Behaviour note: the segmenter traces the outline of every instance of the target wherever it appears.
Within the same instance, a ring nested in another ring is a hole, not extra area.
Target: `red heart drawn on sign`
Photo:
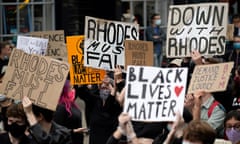
[[[176,86],[175,85],[175,90],[174,88],[176,96],[178,97],[180,94],[183,88],[183,86],[180,87]]]

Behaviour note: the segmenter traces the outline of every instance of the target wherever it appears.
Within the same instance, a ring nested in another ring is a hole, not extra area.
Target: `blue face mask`
[[[111,92],[110,90],[106,89],[101,89],[100,92],[100,97],[102,100],[106,100],[107,99]]]
[[[155,23],[157,26],[161,25],[161,19],[159,19],[155,21]]]
[[[6,100],[7,98],[5,95],[1,94],[0,95],[0,102],[2,102]]]
[[[240,49],[240,42],[234,42],[233,44],[233,48],[236,49]]]
[[[171,131],[172,127],[172,124],[167,124],[167,127],[168,131]]]

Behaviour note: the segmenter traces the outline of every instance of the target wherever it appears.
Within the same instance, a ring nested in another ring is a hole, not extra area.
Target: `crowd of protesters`
[[[85,133],[89,134],[89,143],[92,144],[214,144],[227,143],[240,144],[240,69],[239,65],[240,31],[240,15],[233,15],[234,33],[234,40],[229,42],[227,45],[228,50],[224,56],[219,57],[205,57],[196,51],[192,51],[191,57],[171,60],[168,67],[189,67],[188,82],[191,78],[191,75],[196,65],[205,65],[225,62],[234,61],[234,67],[230,76],[227,89],[223,92],[211,93],[202,90],[186,94],[185,98],[183,115],[176,112],[176,120],[168,122],[150,122],[132,121],[130,116],[126,113],[123,113],[123,108],[126,83],[125,79],[127,75],[120,66],[116,66],[114,71],[108,71],[105,76],[101,84],[89,85],[79,85],[71,86],[68,78],[63,88],[56,111],[54,111],[35,105],[27,96],[19,101],[8,98],[4,95],[0,95],[1,118],[2,128],[0,132],[0,144],[83,144],[83,138]],[[1,81],[3,80],[11,51],[14,47],[8,42],[0,42],[0,71]],[[84,112],[86,117],[87,128],[83,127],[82,122],[82,112],[75,102],[76,98],[82,99],[85,103],[86,107]]]

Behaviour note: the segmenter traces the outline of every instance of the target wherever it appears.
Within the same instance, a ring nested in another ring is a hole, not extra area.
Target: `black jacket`
[[[34,139],[35,139],[37,144],[72,144],[71,134],[71,130],[68,129],[54,122],[52,122],[52,126],[49,134],[46,133],[39,124],[34,125],[29,128],[29,130],[33,138]]]

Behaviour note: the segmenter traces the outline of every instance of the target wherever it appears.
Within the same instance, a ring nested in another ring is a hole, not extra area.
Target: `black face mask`
[[[6,130],[11,133],[12,136],[16,138],[22,137],[25,133],[25,131],[27,127],[27,125],[19,125],[15,123],[12,123],[10,126],[8,123]]]

